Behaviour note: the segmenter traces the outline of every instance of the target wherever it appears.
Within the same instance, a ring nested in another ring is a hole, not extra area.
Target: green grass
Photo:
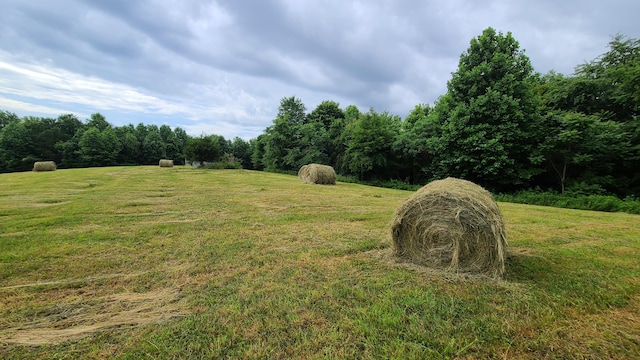
[[[332,186],[307,185],[290,175],[237,170],[208,170],[185,167],[114,167],[0,175],[0,358],[15,359],[123,358],[128,359],[181,358],[187,359],[234,358],[567,358],[640,358],[640,217],[636,215],[593,212],[501,203],[511,248],[505,281],[457,278],[396,264],[388,256],[391,241],[387,229],[394,211],[411,192],[343,183]]]

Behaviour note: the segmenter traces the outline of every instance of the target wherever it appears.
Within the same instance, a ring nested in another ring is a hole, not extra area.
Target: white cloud
[[[90,109],[90,112],[114,112],[152,114],[167,117],[174,117],[195,122],[184,127],[191,133],[197,134],[218,129],[239,129],[244,127],[227,125],[242,121],[248,123],[245,127],[256,133],[260,132],[256,127],[266,128],[265,110],[261,100],[241,89],[234,88],[231,83],[240,79],[230,81],[226,75],[221,74],[217,82],[210,84],[183,84],[187,98],[178,98],[169,100],[149,94],[143,89],[139,89],[126,84],[113,82],[96,77],[79,74],[54,66],[49,62],[30,62],[18,59],[5,52],[0,52],[0,95],[5,94],[0,103],[0,107],[17,112],[35,112],[41,114],[56,115],[72,112],[64,109]],[[22,99],[22,101],[12,100],[5,95]],[[59,105],[55,106],[40,105],[44,102]],[[224,131],[228,135],[234,133]]]
[[[45,63],[38,63],[18,62],[7,53],[0,53],[0,83],[2,87],[2,92],[26,98],[66,104],[74,104],[107,110],[119,110],[149,112],[159,112],[165,114],[173,114],[181,111],[180,107],[166,102],[156,97],[145,94],[129,85],[110,82],[93,76],[86,76],[55,67]]]
[[[54,115],[57,116],[63,114],[74,114],[80,118],[84,117],[88,117],[87,114],[82,114],[68,109],[56,108],[32,103],[14,100],[3,97],[0,96],[0,109],[4,109],[12,112],[21,113],[25,112],[29,113],[33,113],[46,116],[50,116]]]

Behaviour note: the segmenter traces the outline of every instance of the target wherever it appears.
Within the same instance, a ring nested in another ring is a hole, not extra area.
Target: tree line
[[[612,194],[622,197],[640,195],[640,120],[637,115],[640,104],[640,41],[619,35],[612,38],[608,51],[590,62],[577,66],[573,76],[535,73],[529,59],[511,33],[502,34],[489,27],[479,36],[471,40],[470,47],[461,55],[458,67],[447,84],[447,92],[432,105],[418,104],[405,118],[372,109],[364,113],[352,105],[342,110],[336,102],[326,101],[308,113],[300,99],[294,97],[282,99],[277,118],[255,141],[252,162],[257,169],[294,171],[306,163],[316,162],[333,166],[339,174],[356,177],[359,181],[420,184],[450,176],[471,180],[495,192],[507,193],[530,189],[576,194]]]
[[[471,180],[495,192],[507,193],[527,189],[537,189],[576,194],[612,194],[622,197],[640,195],[640,120],[637,115],[640,99],[640,41],[620,35],[613,37],[606,53],[587,63],[577,66],[572,76],[553,73],[542,74],[534,72],[531,62],[512,35],[488,28],[471,41],[469,48],[461,55],[457,69],[447,84],[447,92],[432,105],[419,103],[404,119],[396,115],[371,109],[365,112],[353,105],[342,108],[335,101],[325,100],[309,113],[301,99],[294,96],[281,99],[276,118],[257,138],[247,141],[237,138],[229,140],[217,135],[190,137],[183,129],[141,124],[113,127],[99,114],[94,114],[84,124],[72,115],[62,115],[56,119],[27,117],[21,119],[9,112],[0,112],[0,172],[29,170],[35,160],[55,160],[61,167],[102,166],[121,164],[156,164],[160,158],[171,158],[178,164],[188,161],[232,161],[248,169],[295,172],[304,164],[319,163],[333,166],[340,175],[369,183],[421,184],[449,176]]]
[[[85,122],[80,121],[75,115],[67,114],[61,115],[57,118],[27,117],[20,118],[16,114],[6,111],[0,111],[0,172],[30,171],[35,161],[55,161],[59,168],[68,168],[125,165],[143,165],[158,164],[160,159],[172,159],[178,166],[186,161],[214,161],[227,155],[239,164],[245,163],[251,168],[249,143],[239,138],[232,141],[218,135],[191,137],[180,126],[173,129],[167,125],[147,125],[140,123],[136,126],[129,124],[124,126],[114,127],[99,113],[95,113]]]

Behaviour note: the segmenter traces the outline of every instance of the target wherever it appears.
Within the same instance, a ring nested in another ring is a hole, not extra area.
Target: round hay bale
[[[480,186],[469,181],[453,178],[448,178],[431,182],[406,199],[395,213],[391,226],[394,254],[402,260],[429,267],[454,272],[486,275],[492,277],[501,277],[505,270],[505,252],[507,243],[502,215],[497,204],[490,193]]]
[[[333,167],[325,165],[315,164],[309,164],[301,167],[298,173],[298,177],[306,183],[313,184],[325,184],[334,185],[336,182],[336,173]]]
[[[54,161],[39,161],[34,163],[33,170],[34,171],[38,172],[43,171],[55,171],[57,167]]]
[[[161,159],[159,162],[159,166],[162,167],[173,167],[174,165],[173,160]]]

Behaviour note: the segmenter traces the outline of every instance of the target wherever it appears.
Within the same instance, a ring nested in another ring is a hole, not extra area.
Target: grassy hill
[[[410,192],[342,183],[332,186],[308,185],[289,175],[236,170],[204,170],[192,168],[114,167],[0,175],[0,357],[9,359],[46,358],[332,358],[640,358],[640,216],[559,209],[500,203],[507,227],[510,250],[504,282],[451,276],[396,263],[390,255],[389,223],[394,211]]]

